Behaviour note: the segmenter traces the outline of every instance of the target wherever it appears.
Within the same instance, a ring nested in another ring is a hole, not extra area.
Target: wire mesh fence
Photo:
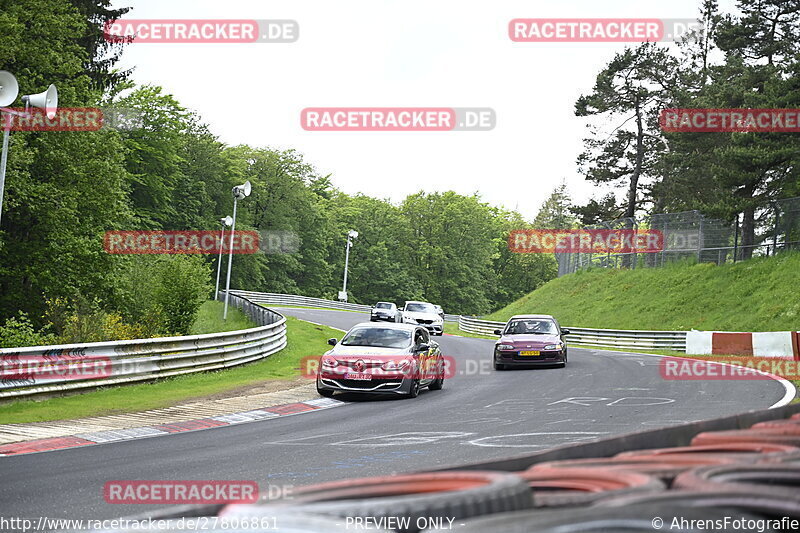
[[[800,250],[800,196],[772,202],[769,207],[758,213],[758,219],[762,221],[756,231],[754,242],[745,244],[742,238],[742,223],[738,217],[733,222],[709,217],[696,210],[676,213],[654,214],[641,218],[624,218],[588,226],[583,229],[632,230],[646,229],[660,231],[663,236],[663,245],[660,251],[650,252],[610,253],[555,253],[559,276],[589,268],[645,268],[662,266],[670,262],[684,260],[706,263],[724,264],[761,256],[768,256],[790,250]]]

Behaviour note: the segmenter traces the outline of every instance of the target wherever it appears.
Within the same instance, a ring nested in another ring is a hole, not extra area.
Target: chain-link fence
[[[729,222],[707,217],[698,211],[650,215],[641,219],[625,218],[588,226],[583,229],[628,230],[659,230],[663,235],[663,246],[662,251],[643,253],[556,253],[559,276],[590,267],[609,268],[635,268],[658,267],[675,260],[694,260],[698,262],[721,264],[738,261],[758,256],[768,256],[787,250],[800,250],[800,197],[773,201],[769,207],[757,213],[758,226],[753,244],[743,244],[742,233],[742,221]]]

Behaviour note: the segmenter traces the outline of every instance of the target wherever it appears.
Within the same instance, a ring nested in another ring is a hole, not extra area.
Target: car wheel
[[[413,379],[411,383],[411,386],[407,395],[408,398],[415,398],[419,395],[420,389],[420,380],[418,379]]]
[[[494,370],[498,371],[505,370],[505,365],[497,361],[497,354],[496,351],[493,357],[493,364]]]

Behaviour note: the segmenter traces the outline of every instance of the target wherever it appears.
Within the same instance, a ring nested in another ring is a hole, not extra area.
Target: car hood
[[[433,320],[441,320],[441,316],[435,313],[416,312],[404,311],[402,316],[414,319]]]
[[[503,335],[498,342],[500,344],[509,344],[516,347],[533,348],[540,348],[549,344],[555,344],[561,342],[561,338],[557,335],[516,334],[518,335]]]
[[[398,356],[411,354],[411,347],[399,349],[395,348],[385,348],[366,346],[351,346],[337,345],[325,354],[336,358],[345,360],[351,357],[361,357],[368,356],[371,358],[378,358],[384,356]]]

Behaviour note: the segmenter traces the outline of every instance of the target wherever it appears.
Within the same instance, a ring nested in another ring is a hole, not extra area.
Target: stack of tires
[[[697,433],[688,446],[626,451],[615,456],[540,462],[520,472],[462,470],[365,478],[312,485],[295,489],[290,499],[248,504],[232,504],[212,508],[172,509],[160,516],[174,522],[181,516],[214,515],[215,523],[229,526],[205,531],[274,531],[289,533],[357,531],[414,533],[426,531],[563,533],[613,531],[638,532],[671,531],[780,531],[800,529],[800,414],[788,419],[758,423],[747,429]]]

